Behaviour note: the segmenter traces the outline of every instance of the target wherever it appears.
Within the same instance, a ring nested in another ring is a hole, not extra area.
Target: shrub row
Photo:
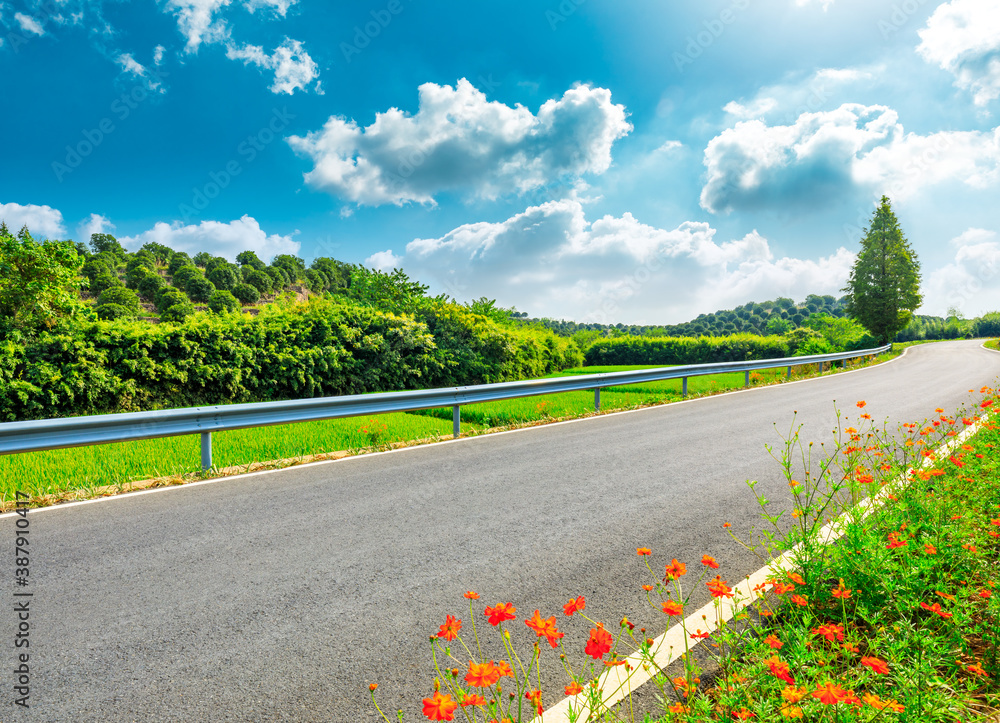
[[[434,305],[413,316],[391,314],[351,303],[316,299],[309,303],[269,308],[255,318],[238,315],[197,315],[177,323],[150,324],[124,319],[69,324],[31,339],[0,339],[0,421],[9,421],[192,406],[311,397],[494,382],[547,374],[583,362],[575,345],[547,331],[505,328],[464,308],[449,304]]]
[[[751,334],[738,334],[724,337],[625,337],[598,339],[588,348],[585,355],[585,364],[589,366],[606,365],[676,365],[751,360],[786,357],[791,355],[788,339],[778,336],[759,336]]]

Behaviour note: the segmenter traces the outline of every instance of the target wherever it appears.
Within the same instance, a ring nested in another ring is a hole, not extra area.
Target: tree
[[[91,235],[90,245],[95,254],[108,253],[119,258],[124,258],[128,255],[126,251],[113,235],[102,233],[95,233]]]
[[[192,276],[185,285],[185,290],[191,300],[197,302],[206,303],[215,289],[214,284],[202,276]]]
[[[211,311],[215,313],[233,312],[238,310],[241,307],[239,302],[230,291],[224,290],[218,290],[213,292],[208,300],[208,306]]]
[[[252,250],[246,250],[236,256],[236,261],[242,266],[249,266],[257,270],[265,269],[266,265]]]
[[[896,217],[891,209],[889,199],[883,196],[861,243],[861,248],[844,291],[848,293],[847,310],[850,317],[856,319],[882,344],[888,343],[901,330],[906,327],[915,309],[920,306],[922,299],[920,292],[920,267],[916,256],[903,235]]]
[[[214,284],[217,289],[231,291],[235,286],[241,282],[237,274],[236,270],[227,263],[223,263],[215,266],[206,272],[206,278]]]
[[[79,273],[84,261],[78,254],[73,242],[45,241],[41,244],[34,241],[28,233],[14,237],[8,233],[0,237],[0,328],[36,329],[42,326],[51,327],[59,316],[72,315],[82,307],[79,298],[80,278]]]

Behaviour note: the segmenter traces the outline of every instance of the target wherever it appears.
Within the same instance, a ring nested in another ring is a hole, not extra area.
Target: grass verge
[[[16,489],[31,496],[28,506],[39,507],[63,501],[77,500],[267,468],[283,467],[310,461],[439,440],[452,436],[452,408],[382,415],[376,419],[362,417],[213,433],[213,469],[204,474],[200,469],[199,437],[187,436],[0,456],[0,510],[13,509]],[[479,434],[595,415],[593,392],[571,392],[462,406],[462,434]],[[601,396],[601,412],[618,412],[681,400],[681,379],[603,389]],[[741,372],[689,378],[688,399],[744,388],[745,376]],[[750,373],[751,387],[786,382],[785,367]],[[654,367],[619,366],[573,368],[547,377],[621,371]],[[884,362],[899,355],[909,344],[899,344],[890,355],[848,363],[849,370]],[[821,373],[816,365],[793,366],[792,381],[813,378]],[[840,373],[845,367],[825,364],[823,374]]]

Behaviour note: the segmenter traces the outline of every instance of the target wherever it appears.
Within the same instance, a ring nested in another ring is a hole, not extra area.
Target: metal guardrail
[[[823,363],[840,361],[883,353],[891,349],[891,344],[880,348],[809,356],[691,365],[437,389],[390,392],[297,400],[187,408],[4,423],[0,424],[0,455],[174,436],[200,434],[202,468],[212,468],[211,433],[215,432],[281,424],[453,406],[453,433],[458,438],[460,431],[460,406],[468,404],[571,391],[595,390],[595,411],[600,409],[600,388],[682,378],[682,395],[687,396],[687,377],[744,371],[749,387],[750,371],[787,366],[789,378],[792,367],[818,363],[821,374]]]

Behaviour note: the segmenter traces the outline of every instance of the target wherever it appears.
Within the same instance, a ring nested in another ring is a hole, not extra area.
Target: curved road
[[[477,609],[508,600],[519,608],[513,635],[529,648],[534,635],[519,622],[539,607],[543,616],[558,614],[570,650],[581,650],[589,625],[562,617],[561,605],[575,595],[586,595],[588,614],[613,628],[623,614],[658,635],[667,626],[662,614],[648,609],[638,585],[648,581],[634,548],[652,547],[654,571],[675,556],[695,568],[704,552],[718,558],[724,579],[738,579],[761,565],[719,529],[725,520],[744,533],[758,518],[746,479],[758,479],[765,495],[785,500],[786,487],[764,445],[781,443],[773,424],[786,431],[796,409],[807,439],[826,440],[835,424],[834,398],[852,419],[862,398],[875,420],[918,421],[971,400],[968,390],[998,383],[1000,356],[974,341],[917,346],[895,361],[869,369],[643,410],[304,467],[30,513],[32,562],[31,709],[24,711],[3,700],[2,720],[73,721],[374,721],[367,684],[377,681],[383,710],[406,709],[408,721],[423,720],[418,702],[432,690],[427,639],[451,612],[468,622],[467,589],[481,593]],[[5,580],[13,581],[13,518],[0,518]],[[14,644],[9,641],[0,668],[6,698],[12,698]],[[2,604],[0,637],[13,642],[15,614]],[[543,660],[552,675],[559,665],[546,645]]]

